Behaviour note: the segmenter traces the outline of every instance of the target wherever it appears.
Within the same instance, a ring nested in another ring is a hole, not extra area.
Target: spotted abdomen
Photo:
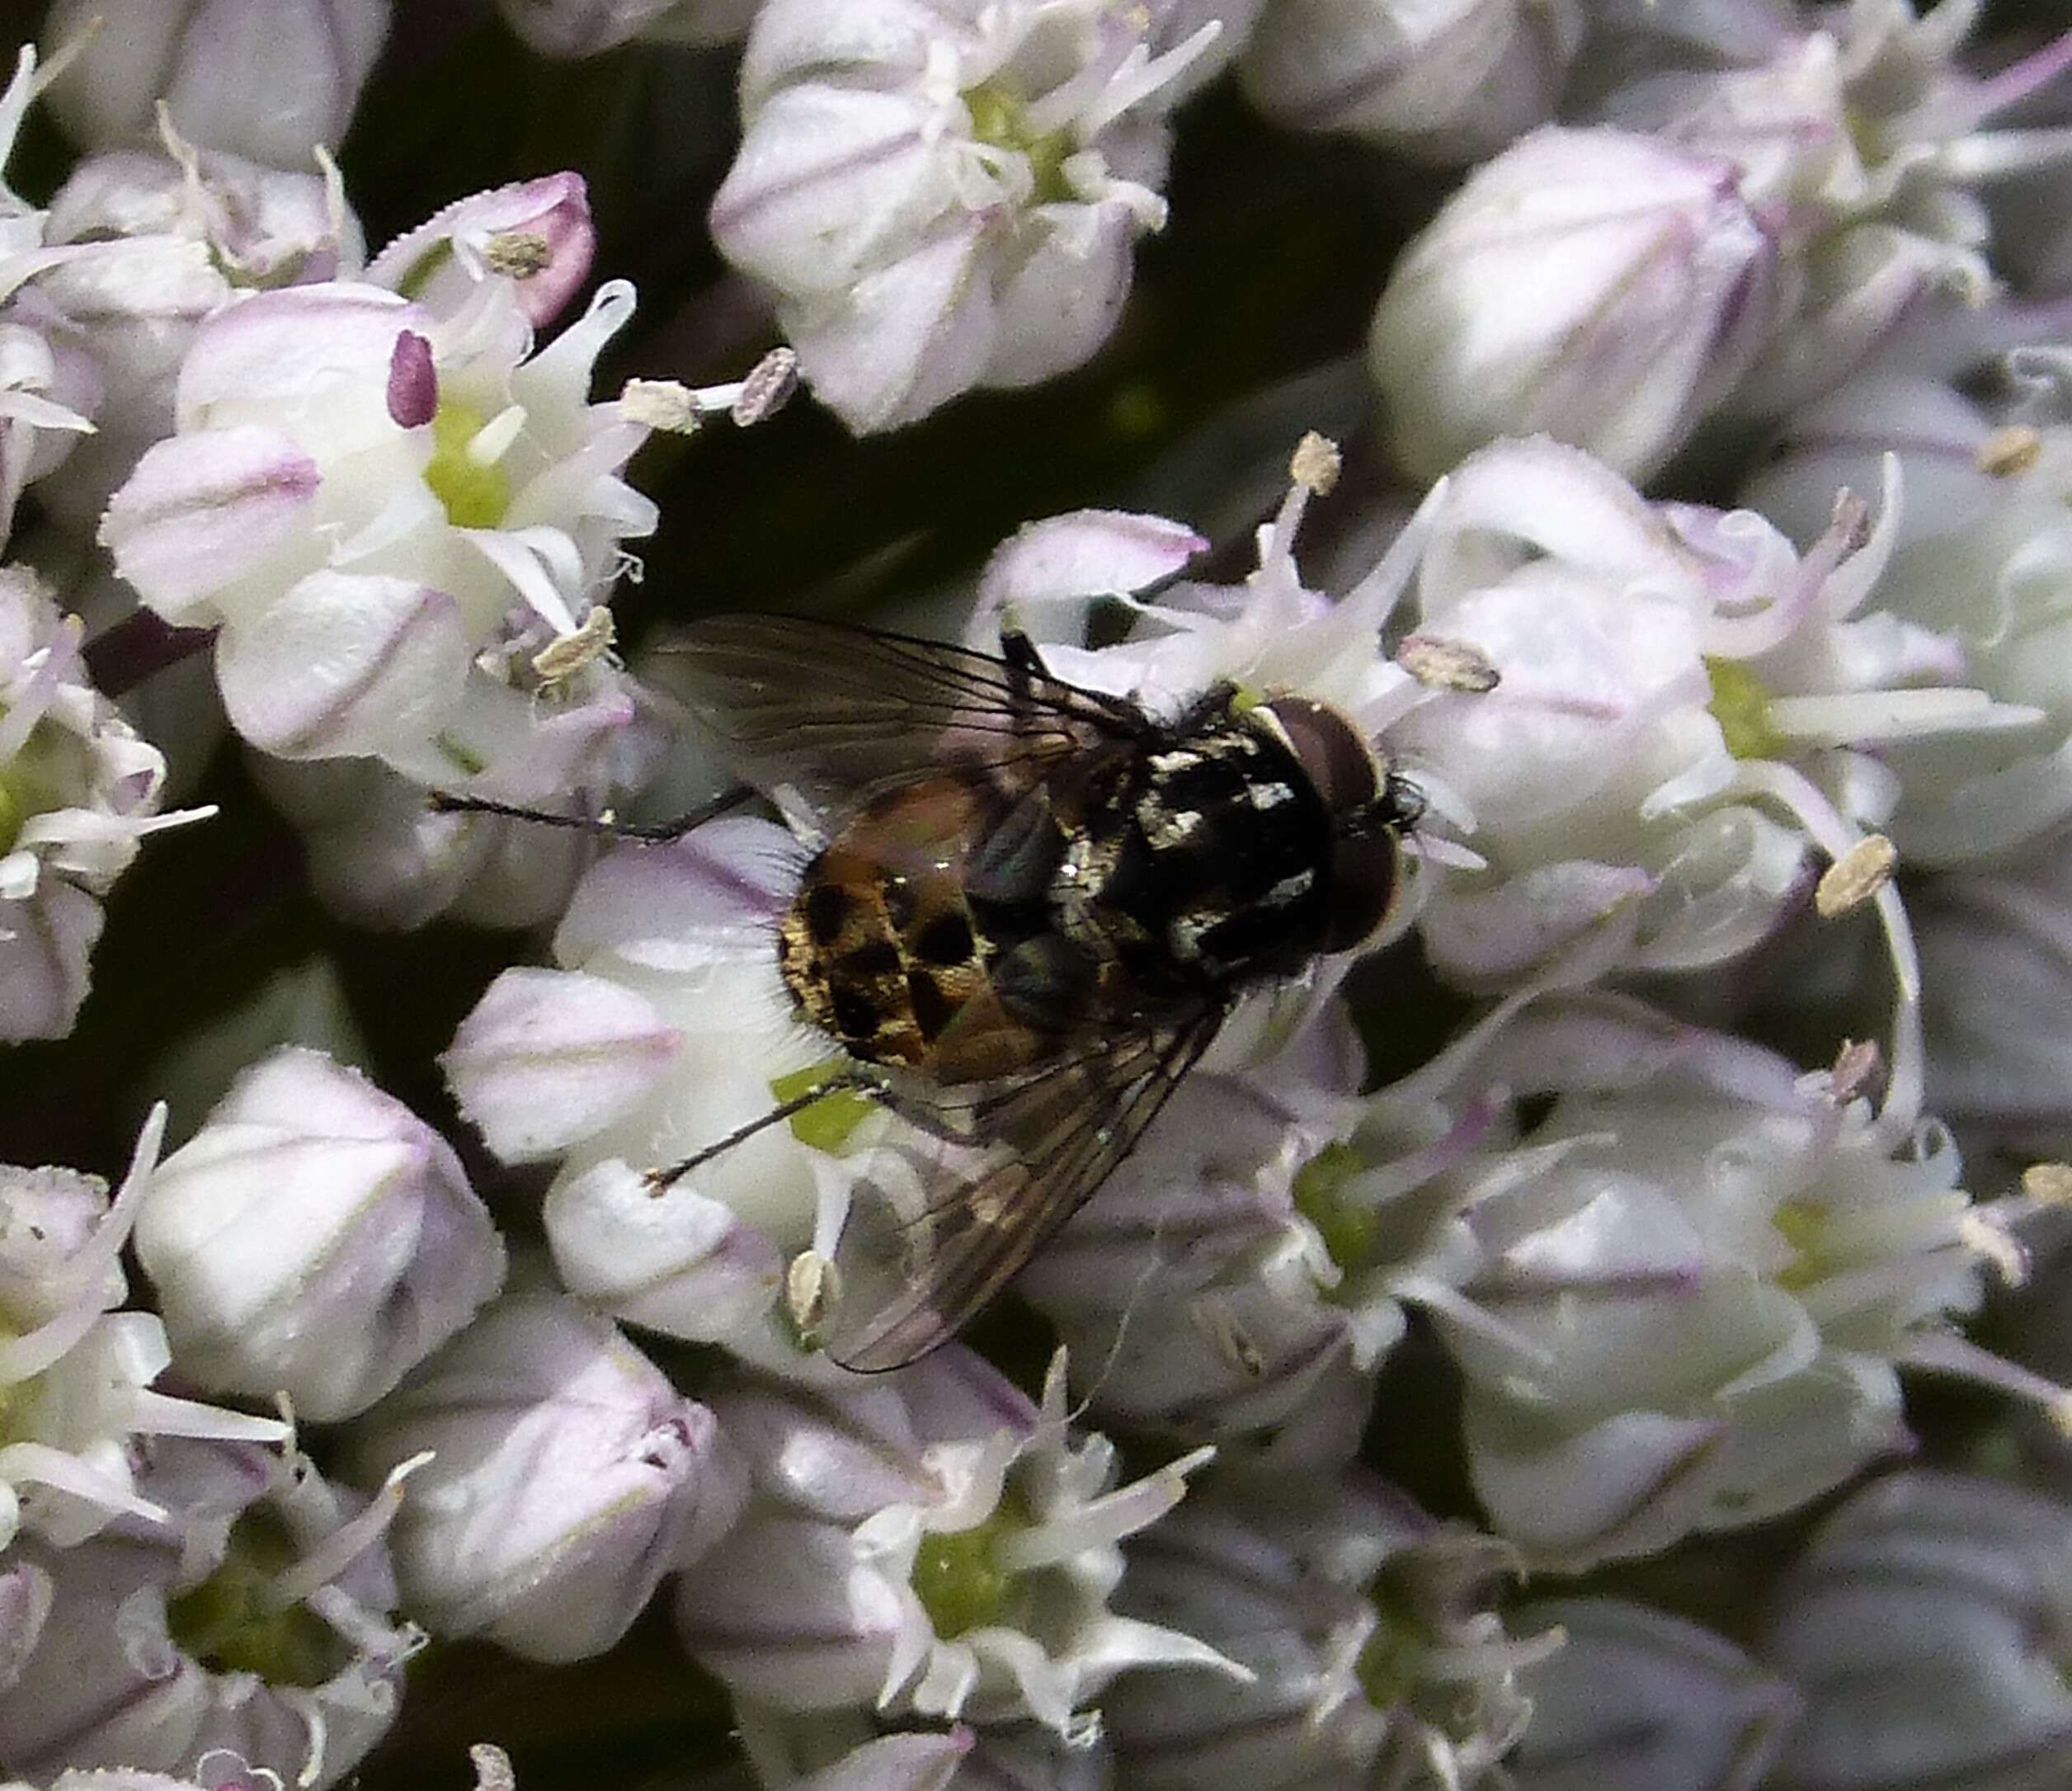
[[[983,1080],[1025,1068],[1042,1054],[1043,1044],[1003,1010],[988,973],[996,947],[974,918],[963,886],[963,863],[988,810],[985,788],[948,778],[898,789],[866,806],[808,866],[777,934],[780,971],[803,1016],[831,1034],[850,1055],[864,1062],[916,1069],[943,1083]]]

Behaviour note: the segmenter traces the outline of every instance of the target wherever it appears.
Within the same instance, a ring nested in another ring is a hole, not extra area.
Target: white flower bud
[[[440,1060],[462,1110],[499,1157],[515,1163],[553,1157],[632,1111],[671,1072],[685,1039],[639,993],[601,977],[520,968],[506,971],[491,985]]]
[[[549,57],[572,58],[595,56],[635,38],[701,45],[731,42],[746,32],[757,0],[499,0],[500,9],[510,28],[536,53]]]
[[[1287,0],[1269,11],[1241,65],[1246,96],[1274,121],[1300,129],[1350,133],[1427,160],[1453,164],[1481,159],[1551,118],[1584,31],[1584,8],[1571,0],[1446,0],[1436,6],[1405,6],[1386,0]]]
[[[282,1461],[258,1450],[177,1440],[158,1444],[142,1487],[161,1516],[66,1548],[26,1543],[15,1558],[48,1577],[51,1613],[12,1686],[0,1689],[0,1731],[8,1767],[45,1784],[69,1768],[122,1768],[219,1781],[209,1765],[235,1758],[261,1775],[322,1791],[343,1779],[388,1729],[401,1698],[403,1663],[423,1638],[394,1622],[395,1589],[380,1538],[401,1491],[393,1483],[366,1503],[327,1484],[306,1457]],[[111,1791],[111,1784],[82,1772],[79,1791]]]
[[[672,1567],[696,1558],[731,1524],[742,1502],[740,1473],[707,1408],[681,1396],[614,1327],[563,1295],[541,1289],[504,1298],[356,1425],[351,1446],[366,1479],[425,1451],[431,1459],[412,1479],[391,1543],[407,1605],[440,1638],[481,1635],[529,1658],[559,1662],[596,1654],[616,1642]]]
[[[1618,130],[1547,129],[1521,140],[1475,172],[1398,260],[1374,315],[1368,361],[1387,408],[1387,441],[1398,460],[1416,476],[1434,478],[1473,450],[1503,435],[1548,431],[1636,478],[1655,470],[1745,370],[1778,323],[1778,245],[1740,191],[1731,163]]]
[[[156,1288],[184,1369],[203,1385],[265,1398],[285,1391],[300,1416],[327,1422],[363,1410],[463,1325],[502,1281],[502,1246],[452,1151],[435,1132],[357,1073],[315,1053],[291,1048],[277,1052],[241,1077],[194,1138],[159,1168],[139,1218],[138,1254]]]
[[[1764,1783],[1801,1710],[1793,1691],[1727,1641],[1690,1623],[1612,1598],[1590,1597],[1533,1603],[1518,1614],[1521,1625],[1561,1630],[1564,1646],[1522,1673],[1521,1689],[1532,1702],[1532,1718],[1519,1748],[1508,1765],[1522,1791],[1656,1791],[1670,1785],[1736,1791]]]
[[[2072,1596],[2072,1511],[2063,1502],[1983,1479],[1911,1471],[1873,1483],[1829,1517],[1768,1603],[1773,1615],[1759,1652],[1803,1697],[1806,1709],[1779,1762],[1779,1782],[1827,1791],[1854,1791],[1938,1781],[1980,1791],[2008,1791],[2063,1782],[2072,1766],[2072,1695],[2063,1679]]]
[[[84,148],[98,149],[147,137],[153,129],[155,105],[162,98],[180,131],[193,141],[283,168],[307,167],[313,148],[339,143],[389,26],[388,0],[56,0],[44,28],[49,54],[77,39],[82,47],[52,87],[49,102],[68,134]]]

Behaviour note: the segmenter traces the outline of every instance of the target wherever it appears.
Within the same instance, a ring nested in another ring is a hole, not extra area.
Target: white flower
[[[0,1727],[9,1768],[44,1782],[68,1768],[122,1767],[217,1779],[206,1768],[233,1757],[255,1774],[320,1790],[342,1779],[388,1728],[401,1697],[403,1664],[423,1638],[393,1619],[397,1595],[381,1537],[401,1495],[400,1476],[366,1503],[329,1485],[304,1456],[282,1460],[254,1449],[177,1440],[158,1444],[143,1485],[159,1513],[67,1549],[18,1544],[51,1586],[50,1616],[14,1685],[0,1692]]]
[[[2051,43],[1980,76],[1957,62],[1982,8],[1973,0],[1917,13],[1910,0],[1864,0],[1765,32],[1760,23],[1731,54],[1745,64],[1694,72],[1676,66],[1613,93],[1603,109],[1613,122],[1734,163],[1749,199],[1780,219],[1802,280],[1789,320],[1729,403],[1731,410],[1774,417],[1840,381],[1901,324],[1928,312],[1961,313],[1990,291],[1988,196],[2027,176],[2060,165],[2072,144],[2064,130],[1982,128],[2056,79],[2063,68],[2060,45]]]
[[[989,1723],[1033,1718],[1063,1737],[1092,1737],[1087,1704],[1128,1666],[1195,1665],[1234,1670],[1213,1650],[1180,1633],[1114,1615],[1107,1602],[1123,1568],[1118,1543],[1176,1505],[1203,1451],[1117,1489],[1114,1450],[1098,1436],[1074,1446],[1067,1429],[1062,1361],[1053,1363],[1038,1412],[976,1360],[953,1345],[888,1380],[855,1380],[813,1399],[799,1389],[769,1388],[743,1439],[765,1497],[717,1548],[685,1573],[677,1595],[678,1624],[692,1652],[741,1697],[803,1712],[855,1706]],[[863,1487],[841,1471],[845,1460],[868,1469]]]
[[[2072,1697],[2063,1676],[2072,1605],[2072,1511],[2062,1502],[1983,1479],[1922,1471],[1896,1474],[1866,1488],[1829,1519],[1774,1595],[1759,1653],[1804,1698],[1806,1711],[1779,1761],[1778,1782],[1800,1791],[1862,1791],[1901,1784],[1947,1783],[1977,1791],[2009,1791],[2062,1782],[2072,1768]]]
[[[268,1441],[285,1435],[283,1425],[167,1396],[150,1388],[171,1360],[162,1325],[152,1313],[114,1311],[128,1293],[119,1259],[154,1165],[167,1116],[162,1105],[148,1119],[125,1180],[112,1198],[101,1180],[60,1168],[25,1169],[0,1165],[0,1549],[21,1529],[68,1548],[122,1515],[162,1518],[163,1511],[136,1490],[134,1471],[139,1439],[161,1434]],[[16,1581],[12,1596],[34,1591]]]
[[[1631,132],[1547,128],[1521,140],[1476,171],[1396,262],[1376,311],[1367,349],[1392,453],[1415,476],[1434,478],[1471,451],[1502,436],[1548,431],[1635,478],[1654,472],[1748,367],[1780,323],[1779,248],[1769,227],[1745,196],[1731,163]]]
[[[139,737],[88,681],[80,657],[81,625],[61,614],[33,576],[21,568],[0,568],[0,1039],[63,1037],[69,1031],[87,988],[89,955],[103,924],[101,899],[135,857],[143,835],[208,813],[157,813],[165,764],[156,749]]]
[[[646,431],[585,396],[594,358],[632,310],[630,288],[607,285],[586,316],[535,355],[510,281],[495,280],[449,318],[371,285],[332,283],[259,294],[214,315],[198,332],[179,375],[177,435],[148,451],[111,503],[101,531],[119,569],[161,616],[188,625],[218,625],[217,670],[232,721],[252,743],[285,757],[374,756],[433,786],[450,787],[507,757],[534,714],[577,703],[615,676],[601,661],[550,681],[532,667],[546,641],[574,634],[616,576],[619,540],[652,530],[656,511],[616,475]]]
[[[2018,351],[2008,365],[2023,376],[2021,401],[1990,408],[1957,389],[1956,382],[1900,356],[1795,417],[1787,427],[1786,453],[1749,481],[1749,499],[1803,529],[1814,484],[1858,477],[1866,461],[1882,450],[1898,456],[1914,500],[1879,594],[1896,614],[1961,644],[1973,678],[1998,699],[2029,707],[2038,725],[2004,736],[1905,747],[1891,758],[1902,795],[1889,831],[1908,857],[1938,865],[1975,861],[2044,838],[2072,816],[2072,676],[2067,676],[2062,601],[2072,577],[2072,535],[2063,515],[2072,483],[2072,408],[2064,350],[2037,347]],[[1956,361],[1966,370],[1978,356],[1960,340]]]
[[[1532,1721],[1509,1765],[1520,1791],[1659,1791],[1668,1786],[1749,1791],[1765,1783],[1801,1712],[1792,1690],[1724,1638],[1688,1622],[1613,1598],[1593,1595],[1533,1603],[1518,1615],[1521,1624],[1559,1627],[1564,1646],[1520,1675],[1521,1689],[1532,1702]]]
[[[707,1408],[677,1394],[658,1370],[609,1323],[549,1288],[527,1288],[502,1299],[357,1422],[350,1448],[367,1480],[422,1454],[426,1464],[412,1480],[391,1542],[407,1604],[440,1638],[483,1635],[528,1658],[560,1662],[602,1652],[630,1625],[666,1572],[699,1556],[732,1521],[742,1500],[739,1473]]]
[[[1914,1119],[1919,1064],[1895,1061],[1886,1105],[1877,1113],[1829,1074],[1800,1080],[1790,1064],[1749,1044],[1609,1010],[1552,1008],[1514,1021],[1476,1073],[1518,1093],[1558,1092],[1553,1111],[1521,1149],[1511,1186],[1466,1213],[1480,1263],[1461,1285],[1481,1319],[1441,1308],[1434,1316],[1468,1381],[1463,1422],[1472,1473],[1484,1507],[1533,1563],[1571,1568],[1657,1549],[1686,1534],[1756,1521],[1805,1501],[1905,1441],[1896,1368],[1967,1375],[2066,1412],[2068,1396],[1962,1341],[1951,1322],[1980,1303],[1989,1266],[2018,1279],[2025,1258],[2010,1229],[2032,1203],[1975,1206],[1957,1182],[1957,1153],[1942,1126]]]
[[[711,229],[723,254],[774,290],[780,323],[817,394],[859,432],[911,422],[972,386],[1028,386],[1084,362],[1109,334],[1128,290],[1135,238],[1162,224],[1169,83],[1215,36],[1213,21],[1180,44],[1151,53],[1162,5],[1129,11],[1090,1],[774,0],[759,12],[742,68],[744,143],[711,210]]]
[[[73,140],[96,150],[148,136],[161,99],[182,134],[198,143],[284,168],[308,167],[313,148],[339,143],[388,29],[389,0],[54,0],[44,28],[50,54],[76,41],[78,49],[51,89],[52,107]]]
[[[503,1247],[454,1154],[436,1133],[359,1074],[315,1052],[285,1047],[245,1071],[192,1138],[158,1168],[138,1218],[137,1245],[185,1371],[205,1388],[268,1398],[284,1392],[302,1417],[328,1422],[360,1412],[464,1324],[502,1282]]]
[[[78,436],[92,430],[87,416],[99,405],[100,390],[90,361],[68,344],[48,304],[30,283],[41,273],[81,254],[80,248],[47,246],[45,235],[46,216],[7,186],[4,172],[35,90],[36,58],[32,45],[19,49],[12,76],[0,98],[0,549],[6,546],[21,493],[31,479],[51,471]]]
[[[1862,502],[1829,494],[1829,528],[1802,556],[1759,513],[1645,502],[1625,481],[1582,454],[1544,441],[1497,443],[1458,469],[1434,513],[1420,572],[1415,626],[1424,634],[1467,644],[1501,677],[1486,694],[1439,692],[1404,719],[1391,738],[1442,809],[1457,815],[1488,870],[1451,879],[1425,914],[1426,940],[1444,972],[1476,986],[1503,986],[1615,917],[1635,930],[1623,959],[1632,968],[1687,973],[1740,956],[1806,899],[1808,841],[1836,860],[1891,818],[1900,794],[1884,760],[1923,741],[1940,751],[2031,725],[2034,717],[1962,684],[1966,659],[1956,640],[1867,607],[1900,527],[1897,475],[1889,470],[1875,527]],[[1877,895],[1910,1007],[1918,985],[1895,893]]]
[[[1213,1480],[1204,1496],[1133,1542],[1120,1595],[1126,1609],[1203,1637],[1253,1671],[1240,1685],[1196,1675],[1126,1677],[1109,1699],[1107,1713],[1123,1782],[1156,1790],[1278,1791],[1279,1787],[1495,1784],[1494,1770],[1523,1730],[1528,1709],[1516,1685],[1517,1671],[1560,1645],[1558,1631],[1514,1639],[1493,1608],[1500,1583],[1518,1571],[1516,1556],[1496,1539],[1432,1519],[1395,1490],[1359,1470],[1307,1474],[1268,1453]]]
[[[1585,28],[1584,8],[1574,0],[1448,0],[1438,6],[1405,6],[1386,0],[1286,0],[1269,10],[1241,64],[1246,96],[1272,120],[1298,129],[1345,131],[1428,161],[1462,164],[1481,159],[1551,118]]]
[[[176,376],[199,326],[240,291],[330,279],[356,267],[364,255],[357,223],[346,207],[335,172],[280,172],[223,152],[199,150],[166,129],[163,151],[109,149],[82,161],[53,200],[45,232],[49,243],[82,247],[39,277],[35,290],[51,308],[65,342],[89,358],[103,390],[95,430],[38,484],[38,498],[67,526],[87,533],[145,448],[174,432]]]

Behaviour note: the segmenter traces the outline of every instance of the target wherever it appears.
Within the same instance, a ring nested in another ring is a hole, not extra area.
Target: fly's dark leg
[[[788,1100],[676,1164],[645,1171],[642,1179],[652,1192],[660,1193],[680,1177],[775,1124],[786,1120],[829,1096],[846,1091],[877,1093],[878,1085],[854,1066],[836,1072]]]
[[[676,840],[706,822],[742,805],[756,794],[747,785],[738,785],[693,810],[660,823],[630,824],[608,818],[563,814],[437,790],[429,793],[430,805],[437,812],[483,813],[543,825],[569,828],[636,843],[660,843]]]

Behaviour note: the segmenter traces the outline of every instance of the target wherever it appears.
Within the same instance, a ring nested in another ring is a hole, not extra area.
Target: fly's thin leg
[[[877,1093],[878,1084],[853,1068],[837,1072],[784,1101],[674,1165],[648,1170],[642,1179],[652,1193],[660,1193],[678,1179],[774,1124],[787,1120],[828,1096],[846,1091]]]
[[[747,786],[739,785],[693,810],[658,824],[627,824],[610,818],[564,814],[438,790],[429,793],[430,805],[437,812],[483,813],[549,826],[558,827],[638,843],[664,843],[680,837],[708,821],[740,806],[756,794]]]

